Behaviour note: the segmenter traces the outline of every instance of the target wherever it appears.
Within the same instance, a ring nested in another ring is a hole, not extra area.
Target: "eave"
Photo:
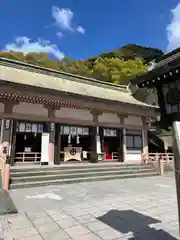
[[[137,84],[136,85],[141,88],[147,87],[150,88],[154,88],[154,87],[162,82],[166,82],[169,77],[175,77],[180,74],[180,56],[177,57],[177,58],[169,60],[166,64],[163,65],[155,68],[154,69],[139,76],[131,80],[131,84],[133,85]]]

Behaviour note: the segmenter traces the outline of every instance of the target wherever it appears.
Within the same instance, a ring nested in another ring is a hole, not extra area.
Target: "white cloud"
[[[85,34],[85,30],[82,26],[78,26],[76,29],[76,31],[82,34]]]
[[[57,45],[51,43],[50,41],[39,39],[37,41],[33,41],[27,37],[23,36],[21,37],[17,37],[14,42],[6,44],[5,46],[5,50],[7,51],[11,51],[22,52],[26,54],[30,52],[46,52],[53,55],[55,57],[59,59],[65,58],[64,57],[63,51],[62,53],[57,46]]]
[[[63,30],[67,30],[72,32],[76,31],[82,34],[86,33],[85,32],[85,29],[81,26],[80,25],[75,28],[72,25],[72,21],[74,17],[74,13],[68,8],[64,9],[65,8],[60,8],[56,6],[53,6],[52,9],[52,16],[55,22],[55,25],[59,28]]]
[[[172,15],[170,24],[168,24],[167,29],[167,34],[168,42],[167,51],[171,51],[175,49],[176,48],[180,47],[180,2],[179,5],[178,3],[174,9],[171,9],[171,13]]]
[[[63,9],[63,8],[61,9],[55,6],[53,6],[52,9],[52,17],[54,18],[55,22],[55,23],[59,28],[67,30],[71,30],[72,31],[73,29],[71,25],[72,25],[72,19],[74,15],[74,13],[69,9]]]
[[[63,33],[62,32],[58,32],[56,33],[57,37],[61,39],[63,37]]]

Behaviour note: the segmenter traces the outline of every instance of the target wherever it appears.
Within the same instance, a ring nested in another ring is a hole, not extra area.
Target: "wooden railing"
[[[150,160],[155,161],[160,158],[162,158],[163,161],[168,162],[172,162],[174,159],[174,157],[172,153],[150,153],[149,152],[148,157]]]
[[[41,159],[41,153],[39,152],[17,152],[15,158],[16,162],[39,162]]]
[[[164,172],[169,170],[173,170],[174,168],[174,157],[172,153],[149,153],[147,156],[147,163],[151,163],[156,170],[161,174],[159,175],[164,175]]]

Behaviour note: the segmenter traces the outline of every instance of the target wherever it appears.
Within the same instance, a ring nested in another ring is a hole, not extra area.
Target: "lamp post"
[[[164,56],[163,61],[160,62],[152,68],[146,73],[141,75],[136,78],[131,80],[131,85],[136,86],[138,90],[138,88],[156,88],[158,97],[159,107],[160,112],[161,116],[161,125],[167,128],[172,127],[173,141],[174,165],[175,172],[176,188],[178,209],[179,225],[180,230],[180,49],[178,49]]]

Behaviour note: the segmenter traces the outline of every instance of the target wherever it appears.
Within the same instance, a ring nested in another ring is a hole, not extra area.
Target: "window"
[[[16,131],[19,132],[29,132],[38,133],[36,132],[42,133],[43,131],[43,124],[31,123],[18,122],[16,126]]]
[[[134,144],[135,148],[142,148],[142,136],[134,136]]]
[[[104,129],[103,134],[104,136],[115,137],[117,136],[117,130],[115,129]]]
[[[61,134],[65,135],[69,135],[69,134],[73,136],[80,135],[89,135],[89,129],[88,127],[84,127],[70,126],[61,126]]]
[[[134,137],[129,135],[127,135],[126,138],[126,143],[128,148],[133,148],[134,144]]]
[[[140,131],[131,130],[127,130],[126,133],[126,145],[127,149],[142,149],[142,132]]]

